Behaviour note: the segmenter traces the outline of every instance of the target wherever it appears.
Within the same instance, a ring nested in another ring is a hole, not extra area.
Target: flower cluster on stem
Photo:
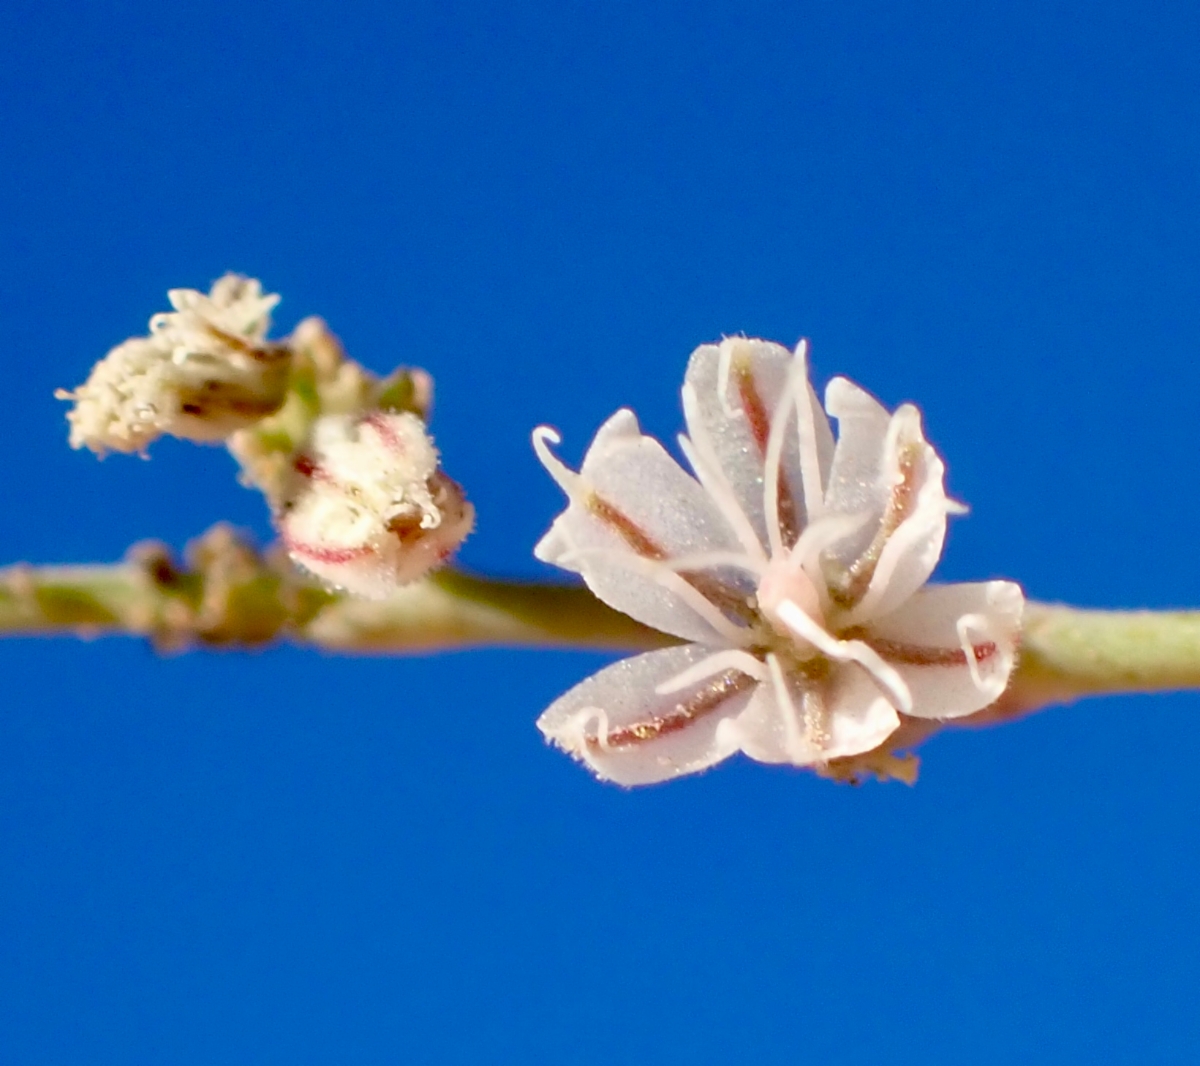
[[[422,370],[401,367],[382,380],[353,361],[320,319],[305,319],[287,343],[269,343],[270,312],[280,297],[263,293],[259,281],[230,273],[216,282],[208,295],[187,288],[169,291],[173,311],[153,316],[149,336],[125,341],[96,366],[85,385],[59,397],[75,401],[69,418],[72,446],[140,453],[163,432],[195,441],[224,441],[242,467],[242,482],[263,492],[291,560],[326,584],[362,596],[379,599],[444,563],[471,530],[474,514],[460,487],[443,472],[425,424],[432,400],[432,378]]]

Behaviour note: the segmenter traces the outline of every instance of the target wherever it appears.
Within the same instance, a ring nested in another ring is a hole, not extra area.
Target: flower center
[[[812,650],[812,645],[796,636],[794,629],[783,622],[779,615],[779,607],[785,603],[792,603],[821,628],[825,628],[825,620],[818,591],[814,583],[797,560],[791,555],[786,553],[771,562],[756,591],[756,595],[760,611],[775,631],[786,637],[802,651]]]

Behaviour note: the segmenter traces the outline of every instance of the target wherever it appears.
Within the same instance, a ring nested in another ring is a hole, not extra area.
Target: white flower
[[[877,749],[905,718],[948,719],[969,715],[995,701],[1007,686],[1019,633],[1024,595],[1012,582],[925,586],[942,550],[947,515],[961,509],[944,494],[942,461],[923,437],[919,412],[907,403],[891,414],[853,382],[836,377],[826,389],[826,411],[840,424],[837,442],[807,378],[805,342],[793,353],[765,341],[731,338],[693,353],[682,390],[688,433],[679,443],[696,476],[687,475],[656,440],[643,435],[631,410],[620,410],[601,427],[576,474],[549,451],[559,435],[544,426],[534,432],[535,450],[570,502],[534,551],[538,558],[578,573],[601,600],[642,622],[688,643],[617,662],[576,686],[547,709],[538,722],[547,738],[585,763],[600,777],[627,785],[657,782],[706,768],[739,751],[762,762],[817,766]]]
[[[151,335],[180,363],[198,356],[228,357],[240,355],[253,359],[256,350],[264,348],[271,321],[270,314],[281,298],[276,294],[263,294],[259,280],[230,273],[215,281],[208,295],[189,289],[176,289],[168,291],[168,298],[175,310],[154,315],[150,321]]]
[[[73,448],[88,447],[102,456],[106,451],[141,452],[153,441],[176,425],[182,414],[179,398],[179,372],[159,346],[147,338],[133,338],[113,348],[105,358],[95,365],[86,383],[72,392],[61,390],[56,394],[59,398],[72,400],[76,406],[67,414],[70,427],[69,441]]]
[[[295,476],[277,520],[284,543],[292,560],[331,585],[361,596],[381,599],[400,585],[415,580],[448,558],[472,529],[474,512],[459,486],[438,469],[438,456],[421,420],[411,413],[375,412],[365,416],[325,415],[317,419],[308,447],[294,459]]]
[[[57,395],[76,404],[68,415],[72,447],[88,447],[102,455],[107,451],[141,452],[163,433],[200,442],[220,440],[274,411],[283,400],[288,371],[288,349],[266,342],[270,310],[280,298],[274,294],[262,295],[259,281],[230,274],[215,282],[209,295],[186,289],[170,290],[169,298],[176,311],[157,314],[150,321],[151,336],[128,339],[96,364],[87,382],[72,392],[60,391]]]

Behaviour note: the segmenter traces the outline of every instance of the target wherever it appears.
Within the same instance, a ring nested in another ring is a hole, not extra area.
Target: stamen
[[[594,558],[606,559],[633,572],[646,576],[672,593],[731,644],[738,646],[744,645],[752,632],[748,629],[735,625],[718,608],[683,577],[672,570],[664,560],[649,559],[616,548],[574,548],[562,554],[556,562],[560,565],[569,564],[579,559]]]
[[[822,513],[824,502],[824,488],[821,474],[813,407],[813,398],[810,390],[807,360],[809,345],[807,339],[801,339],[795,350],[795,358],[788,381],[789,390],[794,391],[793,401],[796,407],[800,465],[805,507],[806,523],[811,524]]]
[[[725,616],[741,624],[752,626],[758,623],[759,615],[748,589],[717,575],[706,573],[707,568],[718,567],[746,571],[759,583],[766,572],[767,563],[758,564],[737,552],[711,552],[671,558],[663,554],[650,554],[636,551],[635,545],[635,553],[676,572],[689,585]],[[609,548],[575,549],[562,557],[567,561],[584,553],[605,553],[620,550]],[[622,561],[617,555],[612,557],[620,566]]]
[[[727,338],[718,346],[717,391],[718,401],[724,414],[728,418],[733,418],[735,413],[729,401],[728,391],[732,370],[732,362],[733,346]]]
[[[654,691],[659,695],[667,695],[682,690],[708,678],[730,670],[736,670],[760,682],[767,679],[767,673],[761,661],[749,653],[738,649],[732,649],[717,652],[705,658],[669,680],[658,685]]]
[[[831,514],[807,526],[791,550],[790,558],[798,566],[816,569],[815,585],[824,587],[824,581],[819,569],[820,554],[837,542],[858,532],[872,518],[869,511],[838,514]]]
[[[776,607],[775,614],[792,632],[830,658],[841,661],[853,661],[864,667],[892,702],[894,707],[904,713],[910,713],[912,708],[911,692],[899,672],[889,664],[870,646],[861,640],[840,641],[827,632],[792,601],[785,600]]]
[[[680,447],[702,486],[715,503],[737,538],[750,555],[765,561],[767,557],[754,530],[718,466],[711,465],[700,454],[693,441],[681,434],[677,439]]]
[[[696,571],[716,567],[724,567],[743,570],[756,576],[766,569],[740,553],[716,551],[671,557],[639,556],[643,560],[684,575]],[[607,558],[614,561],[626,555],[623,549],[608,547],[571,548],[559,558],[569,562],[579,558]]]
[[[812,747],[800,725],[799,717],[777,656],[772,653],[767,656],[766,660],[776,699],[776,705],[781,717],[786,739],[786,748],[795,763],[799,765],[812,761],[814,753]]]
[[[679,556],[662,560],[664,564],[681,573],[719,567],[726,567],[743,570],[759,578],[766,573],[769,565],[765,559],[761,561],[753,559],[742,553],[731,551],[713,551]]]
[[[843,609],[851,610],[854,618],[862,617],[881,594],[902,553],[894,549],[889,556],[888,549],[894,535],[903,528],[905,521],[918,511],[930,492],[936,493],[945,502],[940,477],[926,474],[926,480],[918,486],[917,481],[919,459],[928,459],[933,452],[921,436],[918,412],[910,405],[904,405],[892,415],[884,447],[885,455],[894,458],[893,469],[888,472],[892,483],[885,508],[870,544],[851,565],[829,582],[833,598]],[[899,438],[902,428],[915,429],[915,439],[901,446]],[[885,579],[875,581],[881,570]],[[879,566],[886,555],[888,559],[884,567]]]
[[[578,491],[578,486],[581,478],[578,473],[569,469],[551,451],[548,443],[558,445],[562,439],[559,433],[549,426],[539,426],[532,431],[532,443],[537,456],[551,476],[569,498],[574,499]]]
[[[587,707],[581,709],[573,719],[578,725],[572,732],[578,735],[574,737],[578,750],[582,751],[587,745],[595,744],[607,753],[611,750],[609,742],[609,721],[607,713],[602,707]],[[595,737],[589,735],[588,727],[594,721],[596,725]]]
[[[695,391],[690,384],[685,384],[682,393],[685,417],[695,439],[680,434],[678,439],[680,447],[700,482],[716,504],[739,540],[753,557],[766,559],[761,543],[749,519],[737,499],[717,457],[707,430],[700,416]]]
[[[985,691],[985,686],[979,666],[979,658],[976,652],[976,647],[971,637],[972,629],[983,638],[990,636],[990,628],[988,620],[984,615],[971,613],[964,615],[957,620],[956,627],[967,665],[973,682],[980,691]]]
[[[871,545],[864,554],[851,568],[854,588],[862,590],[847,617],[847,622],[852,624],[871,616],[900,564],[909,554],[913,546],[926,532],[937,511],[946,514],[945,497],[939,479],[935,477],[925,481],[917,491],[915,504],[911,504],[912,486],[907,480],[897,487],[892,500],[900,501],[889,508]]]

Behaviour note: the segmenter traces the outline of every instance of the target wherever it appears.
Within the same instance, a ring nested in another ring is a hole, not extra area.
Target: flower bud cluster
[[[78,390],[57,394],[72,401],[70,443],[103,454],[108,451],[141,452],[163,433],[199,442],[223,441],[242,466],[242,483],[263,491],[291,560],[329,585],[364,597],[381,598],[444,562],[470,532],[475,515],[461,488],[443,473],[424,422],[432,401],[432,379],[422,370],[401,368],[381,380],[347,357],[338,340],[318,318],[303,321],[287,343],[269,343],[270,313],[280,297],[263,293],[259,281],[231,274],[219,279],[208,294],[182,288],[168,292],[174,310],[151,317],[149,336],[130,339],[113,349]]]
[[[291,560],[331,585],[363,597],[382,598],[399,585],[411,582],[447,559],[470,532],[475,516],[460,487],[440,470],[436,451],[421,419],[409,412],[374,411],[362,416],[335,414],[318,417],[306,447],[294,458],[292,479],[276,521]]]
[[[103,456],[107,451],[140,452],[164,433],[197,442],[219,441],[277,409],[285,395],[289,365],[289,350],[266,341],[271,311],[280,297],[262,293],[259,281],[228,273],[216,282],[208,295],[189,289],[170,290],[168,297],[175,311],[156,314],[150,321],[150,336],[129,339],[110,351],[94,368],[87,382],[73,391],[60,391],[57,396],[75,402],[68,415],[72,447],[87,447]]]

